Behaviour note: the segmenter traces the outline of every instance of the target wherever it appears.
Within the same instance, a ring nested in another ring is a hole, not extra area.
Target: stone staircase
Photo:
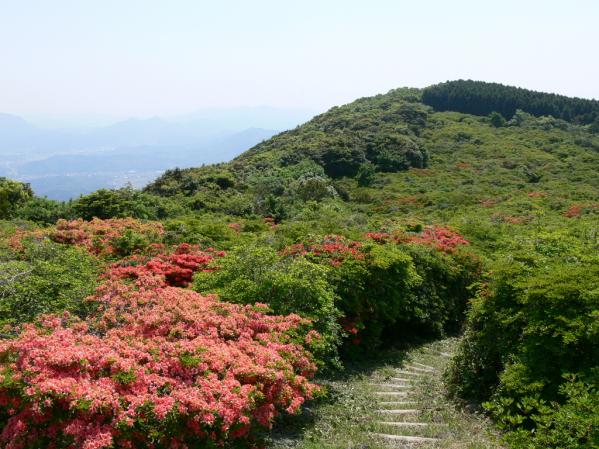
[[[430,413],[432,405],[424,400],[427,384],[439,382],[442,374],[441,370],[417,360],[408,360],[396,369],[381,382],[371,383],[372,392],[377,407],[375,411],[376,421],[373,425],[372,437],[387,447],[400,448],[425,447],[441,447],[448,430],[448,424],[439,420],[435,413]],[[442,358],[451,357],[450,353],[432,351],[424,355],[427,361],[433,358]]]

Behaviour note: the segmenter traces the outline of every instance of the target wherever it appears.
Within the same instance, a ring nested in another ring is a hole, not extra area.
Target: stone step
[[[425,373],[434,373],[435,371],[433,370],[422,368],[414,366],[407,366],[406,369],[411,370],[416,372]]]
[[[440,355],[444,357],[453,357],[453,355],[449,353],[445,352],[439,352]]]
[[[436,442],[440,440],[437,438],[424,437],[414,436],[410,436],[396,435],[377,433],[373,433],[372,435],[379,438],[391,440],[398,441],[414,443]]]
[[[407,396],[407,392],[396,392],[390,391],[386,392],[378,391],[373,393],[376,395],[383,396],[398,396],[405,397]]]
[[[437,370],[434,367],[417,362],[412,362],[413,365],[416,365],[422,368],[427,369],[433,371]]]
[[[390,377],[389,380],[396,382],[400,382],[411,383],[414,379],[403,378],[397,377]]]
[[[382,401],[377,403],[380,405],[403,405],[407,406],[408,405],[415,405],[418,403],[415,401]]]
[[[409,389],[414,388],[410,385],[393,384],[379,383],[370,383],[369,385],[373,386],[384,387],[392,388],[405,389]]]
[[[379,409],[376,413],[387,414],[399,415],[410,414],[417,414],[421,412],[420,410],[416,409]]]
[[[416,422],[404,422],[384,421],[378,421],[377,424],[396,427],[428,427],[429,425],[428,423]]]
[[[400,369],[399,369],[395,371],[396,373],[404,375],[421,376],[424,374],[420,372],[409,371]]]

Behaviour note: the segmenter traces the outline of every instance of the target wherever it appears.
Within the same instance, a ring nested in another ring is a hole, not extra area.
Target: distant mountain
[[[212,125],[197,121],[186,123],[172,122],[156,117],[146,119],[131,119],[114,124],[110,126],[97,129],[90,132],[81,137],[82,143],[91,148],[134,146],[147,145],[180,145],[202,143],[236,131],[217,124]]]
[[[36,128],[20,117],[13,115],[4,113],[0,113],[0,131],[2,134],[2,136],[13,135],[21,135],[26,132]]]
[[[34,190],[38,195],[64,200],[105,187],[117,187],[129,182],[140,186],[146,184],[169,168],[193,166],[226,161],[235,157],[244,151],[281,130],[290,129],[309,119],[313,115],[312,111],[266,107],[246,107],[226,109],[205,109],[183,116],[167,118],[156,117],[127,119],[105,126],[89,128],[46,129],[22,118],[11,114],[0,114],[0,174],[31,183]],[[41,123],[50,123],[47,115]]]
[[[109,151],[73,154],[58,154],[43,159],[27,162],[17,166],[18,179],[29,182],[36,194],[54,199],[66,200],[102,188],[119,187],[129,182],[136,186],[143,186],[169,168],[190,166],[227,161],[260,142],[273,136],[278,131],[253,128],[240,132],[206,139],[201,143],[190,145],[144,145],[124,147]],[[175,135],[172,140],[177,140]]]
[[[32,153],[36,153],[43,149],[56,149],[60,147],[60,143],[65,137],[62,132],[48,131],[38,128],[34,126],[20,117],[10,114],[0,113],[0,154],[15,154],[25,152]]]
[[[263,107],[249,107],[226,109],[204,109],[188,115],[167,119],[155,117],[145,119],[133,118],[121,121],[108,126],[82,130],[45,129],[34,125],[20,117],[8,114],[0,114],[0,154],[9,155],[22,159],[58,154],[88,152],[126,147],[157,145],[204,145],[210,142],[250,128],[284,130],[293,128],[306,121],[313,115],[313,111],[306,110]]]

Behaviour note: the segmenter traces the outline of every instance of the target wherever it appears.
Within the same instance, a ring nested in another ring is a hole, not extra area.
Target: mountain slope
[[[594,174],[599,167],[599,136],[590,132],[588,128],[551,117],[535,117],[518,110],[505,126],[495,127],[488,118],[453,112],[438,112],[420,102],[421,90],[401,89],[332,109],[294,130],[282,133],[258,145],[226,164],[181,170],[171,170],[146,187],[147,192],[165,196],[197,198],[196,207],[201,210],[223,210],[241,215],[254,212],[289,219],[307,200],[335,201],[345,209],[375,213],[377,217],[393,216],[400,212],[406,218],[411,216],[429,221],[435,218],[457,222],[460,214],[471,211],[478,217],[495,215],[494,222],[502,222],[501,214],[508,220],[532,220],[536,207],[534,192],[542,192],[549,215],[558,217],[576,202],[592,202],[596,197],[599,181]],[[238,206],[229,208],[232,198]]]

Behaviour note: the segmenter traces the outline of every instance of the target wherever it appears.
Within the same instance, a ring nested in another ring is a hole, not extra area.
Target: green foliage
[[[85,316],[91,309],[92,305],[84,300],[92,294],[96,286],[99,269],[98,262],[85,252],[77,248],[46,242],[31,242],[25,245],[24,252],[17,256],[4,252],[0,261],[0,325],[16,325],[31,321],[40,314],[68,311],[79,316]]]
[[[30,221],[42,225],[48,225],[56,223],[61,218],[72,218],[72,211],[69,204],[47,199],[48,198],[33,197],[21,205],[15,212],[15,216],[21,219]]]
[[[543,116],[548,115],[577,123],[588,124],[593,122],[599,115],[599,101],[568,97],[560,95],[539,92],[495,83],[467,80],[460,80],[447,82],[427,87],[422,94],[422,101],[440,111],[450,110],[484,116],[496,111],[505,117],[512,117],[518,108],[536,116]]]
[[[599,448],[599,393],[597,389],[599,382],[599,377],[582,381],[573,376],[568,376],[560,387],[561,401],[550,403],[543,401],[527,399],[521,401],[519,408],[533,423],[532,429],[518,427],[507,435],[507,440],[513,448],[585,448]],[[504,427],[514,429],[514,422],[521,421],[521,415],[504,414],[504,409],[499,404],[492,404],[491,408],[495,414],[501,416],[500,422]]]
[[[369,163],[361,165],[356,176],[357,182],[360,187],[370,187],[374,182],[376,178],[375,173],[375,168],[373,164]]]
[[[72,206],[75,216],[86,220],[90,220],[95,217],[103,219],[131,217],[141,219],[161,219],[181,214],[182,210],[181,206],[174,202],[166,200],[162,198],[137,191],[130,187],[124,187],[124,188],[112,190],[102,189],[80,198],[74,201]]]
[[[245,242],[255,241],[256,236],[270,228],[262,219],[242,219],[219,214],[203,214],[200,219],[196,216],[186,216],[165,220],[163,224],[165,230],[164,241],[169,244],[179,244],[184,243],[199,244],[206,247],[215,247],[221,249],[227,249]],[[231,225],[238,227],[236,231]]]
[[[147,248],[150,242],[148,240],[145,236],[130,229],[126,229],[123,234],[111,240],[110,244],[114,249],[114,253],[111,257],[122,258],[134,254]]]
[[[29,185],[19,182],[10,180],[0,176],[0,219],[4,219],[11,218],[17,208],[27,202],[34,195]]]
[[[415,298],[410,292],[423,281],[416,271],[411,257],[393,245],[374,245],[369,248],[365,259],[359,260],[349,258],[344,261],[332,280],[342,300],[340,306],[345,316],[362,329],[361,335],[364,340],[364,347],[371,348],[381,343],[385,329],[402,329],[399,324],[413,324],[412,320],[418,320],[413,309],[418,307],[411,300]],[[409,336],[409,331],[400,335],[394,335],[394,340],[401,336]]]
[[[449,374],[449,381],[455,394],[470,400],[489,400],[487,406],[497,420],[508,430],[515,431],[510,437],[517,442],[514,447],[539,448],[586,448],[597,441],[597,435],[587,426],[599,412],[599,400],[596,389],[599,370],[599,289],[599,258],[590,255],[597,252],[596,244],[582,247],[565,234],[542,236],[510,254],[506,261],[494,267],[492,279],[482,286],[469,314],[467,330],[457,358]],[[573,421],[571,413],[579,408],[583,422]],[[571,375],[580,380],[571,382]],[[576,389],[581,395],[571,395]]]
[[[499,113],[494,111],[489,116],[489,120],[492,126],[498,128],[502,127],[506,125],[506,121],[504,117]]]
[[[327,269],[302,258],[292,259],[279,256],[276,251],[265,245],[249,245],[235,248],[224,257],[215,262],[219,267],[217,271],[210,273],[198,273],[194,278],[194,289],[202,293],[217,293],[222,300],[243,304],[252,304],[256,302],[266,303],[275,314],[295,313],[312,320],[316,329],[321,335],[321,339],[313,343],[313,349],[317,358],[322,365],[336,364],[336,349],[339,342],[340,328],[337,322],[340,315],[335,305],[336,297],[334,291],[327,281]]]
[[[360,335],[364,342],[363,348],[372,348],[385,342],[409,341],[418,338],[440,336],[458,331],[471,293],[468,288],[478,275],[479,265],[476,259],[459,255],[447,255],[432,248],[416,245],[403,245],[386,244],[367,246],[365,259],[348,258],[335,270],[331,272],[331,282],[336,288],[340,298],[339,307],[345,316],[360,329]]]

